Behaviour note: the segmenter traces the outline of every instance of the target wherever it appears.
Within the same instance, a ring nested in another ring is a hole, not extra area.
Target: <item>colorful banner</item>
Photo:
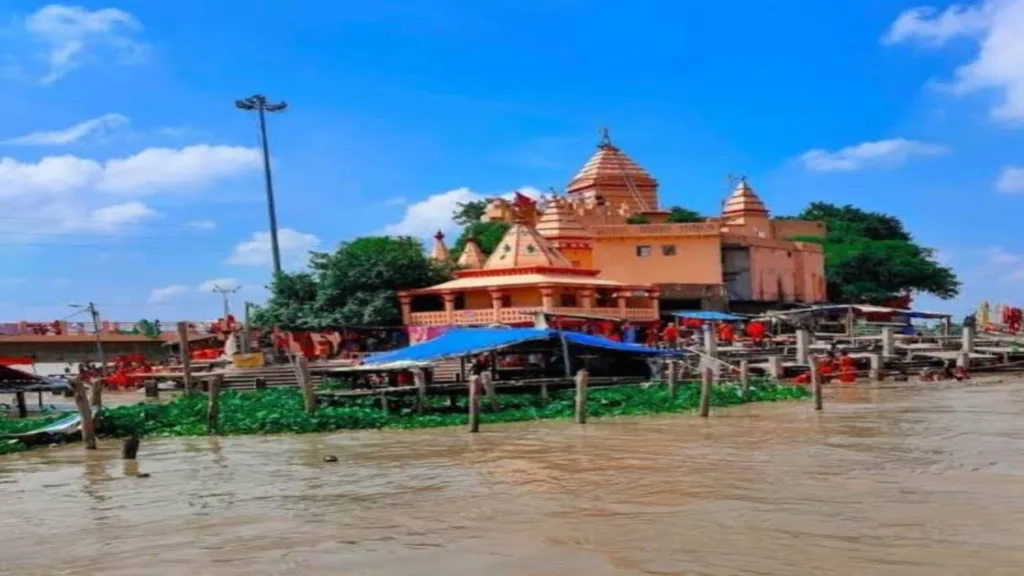
[[[434,339],[443,334],[451,328],[450,326],[415,326],[407,328],[408,332],[410,346]]]

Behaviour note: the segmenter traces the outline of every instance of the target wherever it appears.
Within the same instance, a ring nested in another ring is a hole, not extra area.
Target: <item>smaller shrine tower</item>
[[[445,236],[441,230],[438,230],[433,237],[434,239],[431,250],[429,254],[429,259],[439,262],[450,262],[451,258],[449,250],[445,244],[444,241]]]
[[[735,187],[723,206],[722,219],[725,224],[731,226],[740,226],[759,232],[761,236],[770,235],[771,228],[770,215],[765,205],[749,184],[745,176],[741,176],[737,180]]]
[[[537,233],[544,237],[555,248],[571,262],[574,268],[590,269],[594,267],[593,256],[593,235],[579,223],[575,217],[571,207],[565,199],[556,197],[548,201],[543,213],[536,226]]]

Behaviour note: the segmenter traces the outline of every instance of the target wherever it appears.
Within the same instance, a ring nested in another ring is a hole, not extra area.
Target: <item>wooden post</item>
[[[810,334],[807,328],[799,328],[796,332],[796,362],[799,364],[808,364],[810,347]]]
[[[575,404],[575,422],[578,424],[585,424],[587,417],[587,405],[586,407],[589,378],[589,373],[585,366],[577,372],[575,379],[575,389],[576,393]]]
[[[742,397],[747,400],[749,389],[749,377],[750,373],[749,364],[749,360],[740,360],[739,367],[740,372],[739,377],[741,385]]]
[[[549,401],[549,392],[547,383],[547,379],[541,379],[540,388],[540,394],[541,400],[543,404],[547,404]]]
[[[882,353],[885,358],[896,356],[894,332],[892,327],[887,326],[881,328],[882,348]]]
[[[965,325],[962,330],[961,347],[961,351],[970,353],[974,351],[974,329]]]
[[[309,414],[313,414],[316,410],[316,398],[311,379],[309,368],[309,360],[303,355],[297,356],[297,367],[299,379],[299,384],[302,390],[304,401],[304,409]]]
[[[207,424],[208,434],[215,436],[218,432],[219,402],[223,379],[223,375],[218,375],[209,381],[208,409],[207,418]]]
[[[667,389],[670,398],[674,398],[676,394],[676,384],[677,368],[675,360],[669,360],[667,364]]]
[[[417,387],[417,412],[425,412],[427,405],[427,379],[424,369],[414,369],[413,372],[414,380]]]
[[[702,380],[699,409],[699,416],[703,418],[709,417],[711,400],[713,376],[713,370],[709,367],[705,367],[702,371]]]
[[[16,401],[19,418],[26,418],[28,414],[26,400],[24,392],[18,392],[14,395],[16,396]]]
[[[470,378],[469,383],[468,403],[469,419],[469,433],[478,433],[480,428],[479,415],[479,389],[480,385],[479,378],[474,376]]]
[[[782,380],[784,373],[781,357],[776,356],[768,357],[768,372],[771,377],[776,380]]]
[[[869,375],[869,379],[873,381],[881,381],[884,379],[883,368],[884,365],[883,356],[879,354],[871,354],[869,358],[870,364]]]
[[[188,335],[188,322],[178,322],[177,329],[179,339],[180,357],[183,370],[183,385],[185,394],[191,394],[194,392],[191,374],[191,359]]]
[[[569,353],[568,343],[563,333],[559,331],[559,334],[564,362],[564,372],[567,379],[572,377],[572,368]]]
[[[817,412],[823,409],[822,384],[822,379],[815,362],[811,362],[810,367],[810,372],[813,398],[814,400],[814,408]]]
[[[960,351],[957,355],[957,365],[967,371],[970,367],[970,352],[966,351]]]
[[[262,377],[257,377],[254,381],[254,389],[258,392],[262,392],[267,388],[266,379]]]
[[[150,379],[145,381],[143,385],[144,389],[144,394],[146,398],[159,398],[159,389],[157,380]]]
[[[133,435],[128,438],[124,439],[122,445],[122,460],[136,460],[138,451],[140,446],[140,440],[137,436]]]
[[[88,450],[96,450],[95,425],[92,412],[83,382],[80,378],[76,377],[69,382],[74,392],[75,401],[81,416],[81,428],[84,448]]]

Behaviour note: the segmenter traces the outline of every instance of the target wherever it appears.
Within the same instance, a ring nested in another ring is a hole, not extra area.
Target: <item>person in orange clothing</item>
[[[679,332],[678,329],[674,323],[669,323],[664,330],[662,334],[662,340],[667,343],[670,348],[677,348],[679,336]]]
[[[721,322],[718,327],[718,340],[727,345],[731,345],[734,340],[734,330],[731,324],[727,322]]]
[[[836,368],[834,360],[831,355],[827,355],[817,361],[817,368],[823,384],[829,382],[834,374],[835,374]]]
[[[844,350],[839,353],[839,360],[838,364],[839,370],[839,380],[844,383],[850,383],[855,382],[857,377],[856,370],[856,361]]]
[[[760,322],[751,322],[746,325],[745,332],[748,337],[758,346],[760,346],[765,336],[766,330],[764,324]]]

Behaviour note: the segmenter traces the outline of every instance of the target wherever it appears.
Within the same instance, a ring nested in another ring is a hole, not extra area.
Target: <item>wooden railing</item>
[[[450,322],[446,312],[441,311],[412,313],[409,320],[410,326],[471,325],[504,324],[516,324],[533,322],[537,313],[543,310],[539,307],[508,307],[497,309],[455,310]],[[552,315],[593,316],[635,321],[650,321],[658,319],[654,309],[649,308],[606,308],[556,307],[547,311]]]

